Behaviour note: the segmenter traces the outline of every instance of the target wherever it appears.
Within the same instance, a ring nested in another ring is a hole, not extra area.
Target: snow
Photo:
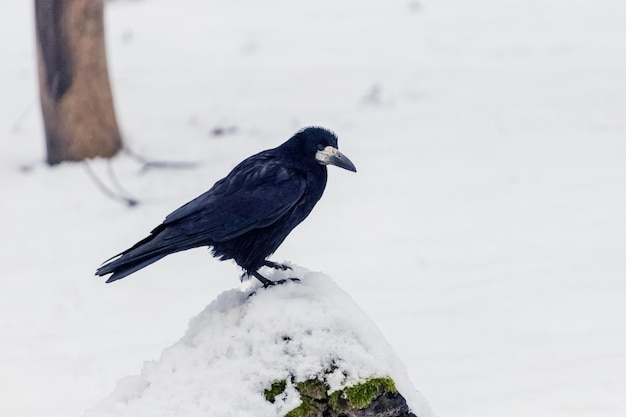
[[[315,377],[327,379],[332,392],[374,377],[392,377],[413,411],[420,416],[433,416],[426,402],[411,384],[402,365],[380,332],[348,295],[327,276],[293,266],[293,271],[275,272],[270,276],[275,280],[298,276],[300,283],[289,282],[269,289],[260,289],[258,284],[247,290],[232,289],[221,294],[195,318],[191,320],[189,328],[181,340],[165,350],[158,361],[145,363],[140,375],[123,379],[109,398],[87,413],[86,417],[151,415],[156,416],[184,415],[189,416],[282,416],[300,404],[295,384]],[[286,390],[273,404],[265,400],[263,392],[277,380],[287,380]]]
[[[626,84],[625,3],[616,1],[544,0],[333,2],[156,0],[108,2],[106,11],[109,60],[119,122],[130,147],[152,159],[198,162],[196,169],[143,171],[126,155],[112,162],[117,178],[142,204],[130,210],[99,193],[80,164],[46,168],[37,94],[32,1],[6,0],[0,3],[0,215],[2,219],[0,305],[0,416],[78,416],[111,393],[120,378],[139,373],[143,362],[157,359],[163,350],[180,339],[188,322],[222,293],[238,286],[239,269],[234,264],[213,260],[204,249],[173,255],[118,283],[107,285],[91,275],[102,261],[139,240],[169,212],[207,189],[245,156],[279,144],[304,125],[319,124],[337,132],[340,149],[357,165],[358,174],[331,169],[326,193],[309,218],[290,235],[273,258],[324,272],[346,291],[381,331],[406,367],[410,380],[440,416],[533,415],[621,417],[626,414],[626,256],[626,122]],[[94,160],[92,168],[107,180],[107,163]],[[228,134],[213,136],[214,128],[228,129]]]

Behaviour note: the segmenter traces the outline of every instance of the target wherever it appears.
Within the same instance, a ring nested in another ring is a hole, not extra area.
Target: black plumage
[[[351,161],[337,149],[337,138],[331,131],[318,127],[311,127],[301,130],[280,146],[261,152],[242,161],[224,178],[215,183],[211,189],[173,212],[145,238],[130,248],[108,260],[97,270],[96,275],[102,276],[112,274],[106,282],[118,280],[170,254],[197,247],[210,246],[214,255],[221,260],[233,259],[249,275],[255,276],[265,285],[273,284],[257,271],[264,266],[279,268],[284,267],[267,260],[296,226],[306,218],[322,195],[327,181],[327,165],[334,165],[357,172]]]

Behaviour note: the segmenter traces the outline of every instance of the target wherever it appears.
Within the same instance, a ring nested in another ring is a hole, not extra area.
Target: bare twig
[[[188,169],[195,168],[198,164],[197,162],[185,161],[165,161],[151,160],[139,154],[133,150],[128,147],[124,147],[124,152],[130,157],[135,160],[142,165],[141,172],[146,172],[152,169]]]
[[[139,202],[138,200],[127,196],[120,192],[119,191],[124,189],[120,185],[116,178],[114,181],[119,189],[117,192],[106,186],[94,171],[86,159],[83,164],[88,175],[92,180],[99,190],[105,194],[108,197],[112,199],[125,204],[129,207],[135,207]],[[113,175],[109,174],[112,179],[116,177]],[[109,168],[111,173],[113,168]]]

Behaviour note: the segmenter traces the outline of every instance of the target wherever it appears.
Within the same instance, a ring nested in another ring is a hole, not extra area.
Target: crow
[[[262,276],[258,271],[263,266],[278,269],[289,269],[289,267],[268,260],[291,231],[307,217],[322,195],[327,181],[327,165],[333,165],[356,172],[354,164],[338,150],[338,140],[335,134],[321,127],[308,127],[299,131],[280,146],[256,154],[239,163],[226,177],[216,182],[210,189],[173,212],[145,238],[126,250],[106,261],[95,273],[99,276],[112,275],[106,279],[108,283],[121,279],[173,253],[204,246],[212,248],[212,254],[220,260],[233,259],[244,271],[244,276],[254,276],[266,287],[277,283]]]

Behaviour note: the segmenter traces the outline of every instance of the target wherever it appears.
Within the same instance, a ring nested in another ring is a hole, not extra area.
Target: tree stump
[[[113,393],[84,417],[134,417],[138,416],[167,417],[175,415],[190,417],[220,416],[225,417],[434,417],[430,407],[409,381],[404,368],[380,332],[348,295],[327,276],[295,267],[290,271],[276,271],[270,276],[273,281],[296,276],[301,280],[271,287],[228,291],[221,294],[190,322],[188,330],[181,340],[165,350],[158,361],[145,363],[140,375],[122,379]]]
[[[122,147],[122,141],[116,120],[108,73],[105,46],[103,12],[103,0],[35,0],[37,50],[41,105],[45,130],[48,164],[52,165],[67,161],[78,161],[95,157],[113,157]]]

